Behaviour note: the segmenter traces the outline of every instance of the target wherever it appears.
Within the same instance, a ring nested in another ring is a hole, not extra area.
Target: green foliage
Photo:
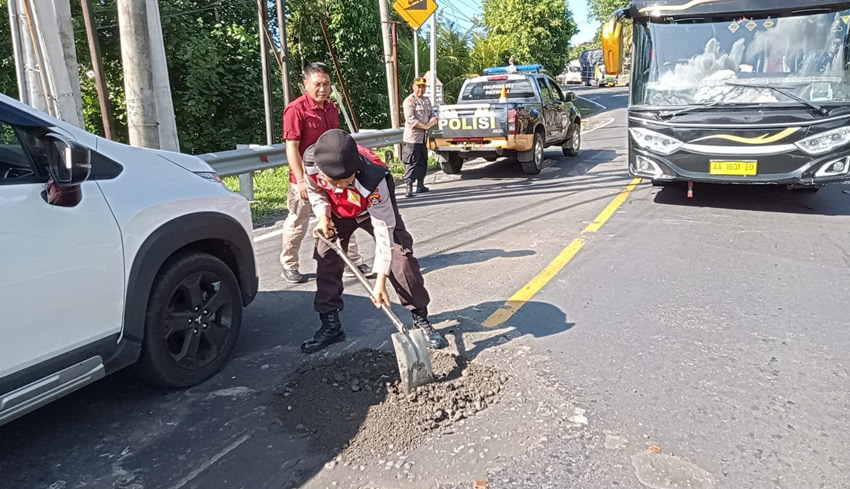
[[[616,10],[627,7],[630,2],[627,0],[588,0],[588,5],[590,8],[590,14],[601,22],[607,21],[612,13]]]
[[[239,143],[265,142],[262,86],[259,55],[259,30],[255,0],[160,0],[162,25],[181,150],[190,154],[232,149]],[[374,0],[289,0],[287,14],[290,76],[294,96],[300,95],[301,69],[311,61],[323,61],[332,67],[332,60],[318,21],[325,20],[362,128],[384,128],[390,125],[378,1]],[[454,102],[464,80],[488,66],[504,64],[511,53],[521,62],[541,62],[552,72],[559,72],[568,54],[568,41],[577,28],[563,0],[484,0],[484,20],[467,32],[442,18],[438,19],[438,76],[444,85],[445,101]],[[126,113],[116,0],[96,0],[92,2],[106,80],[112,104],[118,141],[127,141]],[[94,80],[86,75],[92,68],[80,2],[71,2],[81,80],[86,129],[97,134],[104,133]],[[6,0],[0,0],[0,92],[17,97],[17,90]],[[412,30],[405,22],[398,23],[399,51],[399,83],[401,99],[408,94],[414,76]],[[276,140],[280,140],[282,103],[279,65],[273,55],[270,59]],[[420,75],[429,70],[428,23],[419,34]],[[269,0],[270,34],[276,46],[279,42],[274,0]],[[332,80],[341,89],[335,73]],[[402,20],[393,12],[394,20]]]
[[[483,0],[484,14],[483,18],[488,38],[492,38],[497,48],[503,42],[508,44],[508,51],[501,56],[513,55],[518,64],[541,63],[549,72],[560,73],[566,60],[569,41],[576,31],[576,25],[564,0]],[[502,63],[508,61],[505,56]]]
[[[18,93],[15,64],[14,65],[13,50],[8,13],[8,0],[0,0],[0,92],[14,98],[18,98]]]

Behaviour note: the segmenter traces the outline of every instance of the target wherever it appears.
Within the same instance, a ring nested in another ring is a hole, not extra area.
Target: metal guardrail
[[[261,145],[240,149],[197,155],[212,166],[220,176],[226,176],[246,174],[256,171],[287,165],[285,143],[271,145]],[[403,129],[370,130],[362,130],[358,133],[352,135],[358,144],[368,147],[373,148],[398,144],[402,143]]]

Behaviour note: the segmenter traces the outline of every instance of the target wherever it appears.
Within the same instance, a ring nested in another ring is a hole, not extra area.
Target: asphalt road
[[[405,487],[470,487],[472,479],[489,479],[491,488],[575,487],[580,488],[836,488],[849,486],[847,329],[850,255],[846,244],[850,196],[835,186],[812,195],[767,188],[697,185],[694,199],[686,199],[684,186],[659,189],[640,183],[595,233],[586,230],[631,181],[625,170],[626,89],[577,89],[577,94],[600,105],[578,158],[564,158],[559,148],[547,149],[548,167],[538,176],[527,178],[511,160],[470,162],[459,176],[429,174],[430,194],[401,200],[402,214],[413,235],[432,298],[431,315],[451,336],[461,339],[465,355],[510,371],[517,379],[514,390],[482,417],[408,455],[420,465],[439,468]],[[311,305],[314,282],[292,287],[279,278],[280,237],[274,228],[260,230],[255,244],[261,275],[261,293],[245,314],[243,334],[234,360],[211,382],[182,392],[149,388],[122,372],[0,428],[0,488],[180,488],[400,487],[390,474],[369,469],[360,473],[324,467],[334,455],[314,451],[308,440],[277,426],[266,399],[279,380],[303,362],[298,346],[319,324]],[[342,318],[349,339],[326,352],[330,356],[362,348],[386,348],[391,327],[351,281]],[[511,316],[490,329],[481,325],[528,283],[541,290]],[[308,244],[302,251],[302,272],[314,272]],[[554,259],[560,262],[545,279],[537,277]],[[575,255],[563,251],[579,238],[583,246]]]

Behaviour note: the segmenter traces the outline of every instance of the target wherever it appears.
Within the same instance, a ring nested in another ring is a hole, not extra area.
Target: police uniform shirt
[[[426,130],[413,127],[418,123],[427,124],[433,117],[433,112],[429,99],[422,97],[416,97],[413,93],[405,99],[403,103],[405,122],[403,137],[403,143],[426,143]]]

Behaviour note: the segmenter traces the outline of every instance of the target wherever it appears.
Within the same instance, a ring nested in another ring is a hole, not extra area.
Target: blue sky
[[[442,15],[447,19],[457,23],[464,28],[469,28],[473,17],[481,15],[482,11],[481,4],[481,0],[435,0],[437,4],[442,11]],[[568,0],[567,3],[579,28],[579,32],[572,40],[573,45],[592,40],[597,28],[597,22],[588,19],[588,11],[587,0]]]

